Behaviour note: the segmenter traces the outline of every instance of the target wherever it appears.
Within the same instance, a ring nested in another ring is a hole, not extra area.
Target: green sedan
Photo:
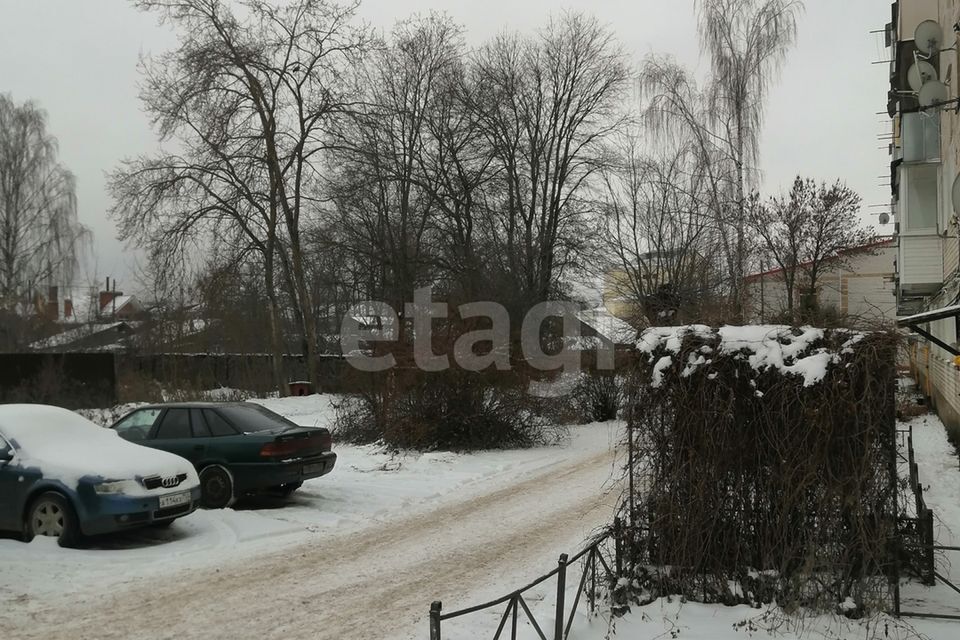
[[[122,438],[141,445],[174,453],[192,462],[199,474],[202,506],[209,509],[226,508],[243,495],[265,491],[277,492],[285,496],[299,488],[305,480],[325,475],[333,470],[337,457],[333,451],[331,433],[325,428],[303,427],[257,404],[239,402],[235,403],[181,403],[143,406],[127,414],[112,426]]]

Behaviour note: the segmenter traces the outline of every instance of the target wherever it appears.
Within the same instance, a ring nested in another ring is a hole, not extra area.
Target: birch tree
[[[766,104],[772,84],[795,40],[798,16],[804,5],[796,0],[698,0],[697,5],[701,52],[710,62],[710,74],[702,87],[672,59],[660,56],[647,58],[641,71],[640,85],[647,100],[645,113],[652,130],[671,141],[678,135],[692,134],[702,160],[708,200],[714,218],[717,241],[722,250],[721,262],[727,272],[725,283],[731,314],[735,317],[742,315],[744,301],[743,278],[749,266],[749,196],[756,187],[761,170],[759,154]]]
[[[90,231],[78,222],[75,178],[59,161],[57,141],[47,130],[46,114],[32,102],[16,104],[10,96],[0,94],[0,309],[10,310],[28,296],[33,288],[45,285],[71,285],[83,247],[90,238]]]

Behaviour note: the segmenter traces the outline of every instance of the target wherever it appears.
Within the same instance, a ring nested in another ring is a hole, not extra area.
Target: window
[[[190,423],[189,411],[186,409],[169,409],[161,421],[156,438],[159,439],[184,439],[192,437]]]
[[[1,435],[0,437],[0,462],[7,460],[11,457],[12,452],[12,448]]]
[[[238,426],[242,431],[247,433],[267,431],[285,430],[298,425],[263,407],[255,404],[225,406],[222,411],[232,423]]]
[[[209,409],[204,409],[203,413],[206,419],[207,424],[212,436],[216,437],[223,436],[236,435],[237,431],[216,411]]]
[[[940,159],[940,117],[938,112],[930,113],[910,113],[902,115],[902,127],[901,131],[903,152],[903,159],[904,163],[917,162],[930,162]]]
[[[906,179],[904,185],[906,192],[905,226],[907,231],[936,231],[938,221],[938,171],[936,165],[917,165],[903,168],[906,172]]]
[[[211,437],[211,433],[206,421],[201,410],[199,409],[190,409],[193,437]]]
[[[133,441],[146,439],[161,409],[143,409],[134,412],[119,422],[114,428],[122,438]]]

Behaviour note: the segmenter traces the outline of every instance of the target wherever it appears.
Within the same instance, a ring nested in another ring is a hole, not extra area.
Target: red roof
[[[876,247],[889,246],[896,240],[892,237],[881,237],[869,243],[855,247],[842,250],[840,253],[846,254],[855,253],[868,250]],[[770,270],[759,273],[751,274],[744,277],[744,281],[752,281],[774,275],[783,272],[782,267]],[[798,267],[804,267],[809,265],[811,261],[807,261],[798,265]]]

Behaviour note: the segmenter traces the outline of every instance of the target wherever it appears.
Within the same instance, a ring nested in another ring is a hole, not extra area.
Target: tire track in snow
[[[71,606],[53,606],[34,611],[32,623],[16,632],[21,639],[90,638],[250,638],[388,640],[425,636],[425,614],[432,600],[444,599],[446,611],[500,595],[550,569],[559,552],[575,552],[576,546],[593,528],[610,521],[616,496],[601,489],[614,473],[612,450],[574,463],[556,467],[511,486],[420,514],[375,525],[361,531],[245,559],[240,558],[218,568],[184,572],[166,579],[139,582],[117,593],[80,595]]]

